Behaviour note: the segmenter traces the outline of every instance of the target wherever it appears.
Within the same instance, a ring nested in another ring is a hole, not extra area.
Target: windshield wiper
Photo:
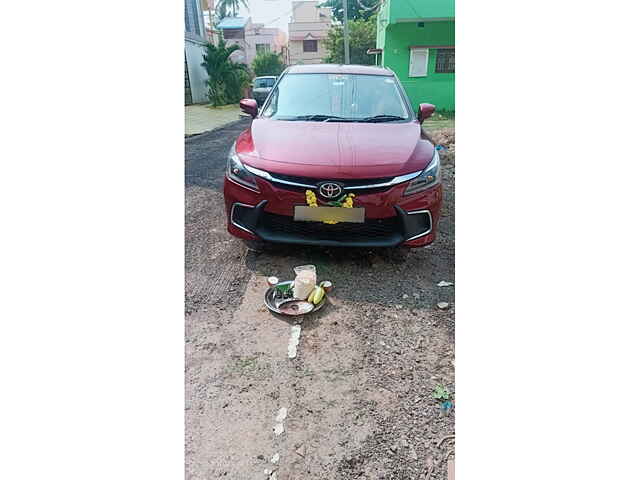
[[[333,121],[331,120],[340,121],[353,121],[350,119],[344,118],[344,117],[328,115],[318,114],[314,114],[310,115],[305,115],[292,117],[290,120],[309,121]]]
[[[406,120],[406,118],[394,115],[381,114],[383,115],[377,115],[360,119],[358,120],[361,122],[373,123],[380,122],[384,122],[400,120]]]

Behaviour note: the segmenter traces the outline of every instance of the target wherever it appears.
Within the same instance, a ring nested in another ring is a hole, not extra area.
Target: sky
[[[283,32],[288,33],[288,24],[291,16],[292,4],[292,0],[247,0],[250,10],[248,11],[242,6],[239,15],[242,16],[251,16],[253,23],[265,23],[265,27],[275,27],[280,28]]]
[[[284,33],[288,35],[288,26],[292,13],[292,0],[247,0],[248,10],[241,5],[238,17],[251,17],[253,23],[264,23],[266,27],[273,27],[280,28]],[[208,24],[207,10],[204,10],[205,23]],[[217,4],[218,0],[214,0],[214,5]],[[322,4],[322,1],[317,2]]]

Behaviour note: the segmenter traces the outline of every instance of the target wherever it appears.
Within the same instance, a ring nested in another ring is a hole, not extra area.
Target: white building
[[[315,1],[293,1],[293,13],[292,20],[289,24],[289,49],[288,47],[289,62],[291,65],[300,64],[312,64],[323,63],[324,59],[327,55],[323,42],[328,36],[328,32],[331,27],[331,9],[327,7],[318,8],[319,2]]]
[[[206,70],[202,67],[203,55],[206,51],[205,47],[206,43],[206,34],[200,0],[185,0],[185,104],[200,103],[208,102],[206,81],[208,77]]]

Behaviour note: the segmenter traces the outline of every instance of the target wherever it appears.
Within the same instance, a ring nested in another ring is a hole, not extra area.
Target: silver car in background
[[[252,94],[253,98],[257,101],[258,105],[262,105],[276,82],[277,76],[263,76],[255,78],[253,83]]]

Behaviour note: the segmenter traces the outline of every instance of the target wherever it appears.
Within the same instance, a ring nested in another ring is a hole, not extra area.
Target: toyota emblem
[[[323,197],[327,199],[331,199],[338,198],[342,193],[342,188],[339,184],[330,182],[326,182],[319,185],[319,192]]]

